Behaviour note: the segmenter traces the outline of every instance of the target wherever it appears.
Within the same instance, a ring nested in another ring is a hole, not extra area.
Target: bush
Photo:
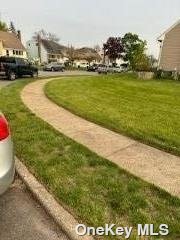
[[[172,71],[166,71],[160,70],[156,70],[155,73],[155,78],[162,79],[169,79],[176,80],[180,80],[180,73]]]

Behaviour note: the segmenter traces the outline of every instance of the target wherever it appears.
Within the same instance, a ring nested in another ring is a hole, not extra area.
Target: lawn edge
[[[113,127],[107,126],[107,124],[105,124],[99,121],[97,121],[88,117],[89,116],[84,116],[84,115],[76,111],[75,111],[69,107],[68,107],[63,104],[58,102],[51,96],[50,95],[48,91],[48,85],[50,85],[53,81],[57,81],[58,80],[58,76],[57,78],[50,80],[52,81],[47,82],[43,89],[44,89],[44,93],[47,98],[58,106],[83,119],[95,124],[99,126],[107,129],[130,139],[138,142],[143,144],[157,149],[166,153],[168,153],[175,156],[180,157],[180,153],[177,151],[171,148],[167,147],[165,147],[157,143],[154,143],[153,141],[142,139],[142,138],[132,134],[129,134],[127,131],[119,130]],[[67,79],[70,76],[66,76]],[[93,77],[95,76],[91,76],[89,77]],[[79,75],[82,76],[84,75]],[[78,77],[80,76],[75,76]],[[39,79],[42,80],[44,79]],[[153,78],[152,80],[154,80]]]
[[[38,180],[32,175],[24,164],[17,158],[15,158],[16,172],[17,174],[35,198],[45,210],[53,219],[56,223],[66,234],[71,240],[93,240],[95,239],[90,236],[78,236],[75,231],[75,227],[80,223],[75,219],[73,215],[72,215],[59,204],[55,199]]]

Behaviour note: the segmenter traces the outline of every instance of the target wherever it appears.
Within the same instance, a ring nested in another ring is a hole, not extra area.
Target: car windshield
[[[29,61],[26,59],[20,58],[16,61],[20,64],[27,65],[29,64]]]

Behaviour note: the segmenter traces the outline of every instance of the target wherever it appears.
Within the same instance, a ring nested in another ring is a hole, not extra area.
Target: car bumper
[[[12,142],[10,136],[9,138],[5,140],[0,142],[0,195],[4,193],[8,188],[10,186],[14,179],[15,169],[15,162],[13,152],[13,147]]]
[[[9,187],[12,183],[14,179],[15,171],[15,165],[13,164],[10,169],[8,169],[6,173],[2,176],[0,178],[0,195],[2,195]]]

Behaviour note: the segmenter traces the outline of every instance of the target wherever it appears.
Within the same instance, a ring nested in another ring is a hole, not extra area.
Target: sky
[[[97,44],[101,45],[111,36],[118,36],[122,37],[125,33],[130,32],[138,34],[142,39],[147,40],[148,46],[148,53],[158,56],[159,48],[156,39],[162,33],[173,24],[180,19],[180,0],[87,0],[7,0],[0,0],[0,18],[8,23],[12,20],[14,22],[16,27],[22,31],[22,34],[24,43],[31,38],[34,32],[43,28],[45,30],[56,34],[60,39],[60,44],[71,45],[78,47],[87,46],[92,47]]]

